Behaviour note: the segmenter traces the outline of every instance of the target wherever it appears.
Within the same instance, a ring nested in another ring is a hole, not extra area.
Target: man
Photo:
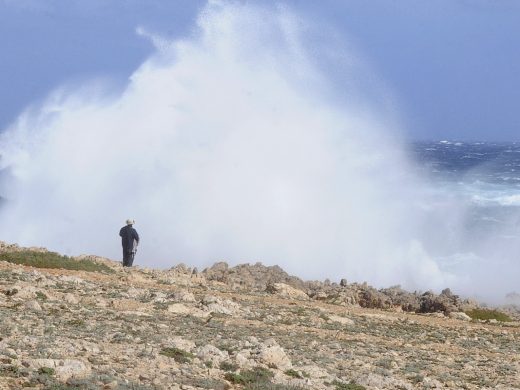
[[[122,239],[123,255],[123,267],[131,267],[132,265],[139,241],[139,236],[136,230],[133,228],[134,220],[128,219],[126,222],[126,226],[120,229],[120,235]]]

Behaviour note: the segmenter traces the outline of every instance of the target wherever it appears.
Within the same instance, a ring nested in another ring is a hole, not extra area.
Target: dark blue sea
[[[455,207],[441,207],[446,225],[438,224],[438,229],[452,230],[454,239],[450,251],[459,255],[452,256],[446,251],[446,268],[450,261],[456,263],[465,260],[460,258],[462,253],[469,257],[474,256],[482,261],[493,261],[496,267],[515,265],[514,269],[519,270],[517,266],[520,261],[520,143],[503,143],[436,141],[434,142],[415,142],[409,145],[409,153],[420,176],[426,179],[429,184],[431,199],[438,199],[442,205],[452,202]],[[443,236],[443,243],[438,243],[438,247],[450,247],[444,243],[450,240],[451,236]],[[450,212],[459,215],[451,220]],[[518,275],[518,286],[520,289],[520,275]],[[471,262],[471,258],[465,258],[466,262]]]
[[[410,153],[421,176],[427,177],[436,186],[439,191],[447,191],[458,196],[469,205],[478,209],[480,217],[489,222],[504,222],[500,217],[501,213],[508,215],[520,209],[520,143],[492,143],[478,142],[470,143],[450,141],[438,141],[434,142],[415,142],[410,145]]]
[[[468,142],[445,141],[416,142],[409,144],[409,155],[420,177],[426,179],[428,196],[432,205],[428,217],[436,220],[423,242],[429,242],[428,252],[436,254],[436,260],[444,271],[452,272],[462,278],[466,275],[470,284],[474,285],[476,291],[485,284],[488,291],[496,290],[496,299],[508,291],[520,291],[520,143]],[[437,239],[429,240],[429,237],[436,236],[436,230],[444,232]]]
[[[438,142],[416,142],[412,144],[410,149],[415,161],[419,163],[423,170],[442,182],[447,183],[455,183],[463,189],[470,189],[475,191],[475,201],[494,203],[507,206],[520,205],[520,159],[520,143],[491,143],[479,142],[471,143],[444,141]]]

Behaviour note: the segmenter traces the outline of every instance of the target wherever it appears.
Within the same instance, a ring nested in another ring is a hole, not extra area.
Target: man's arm
[[[139,244],[139,236],[136,230],[135,229],[133,230],[134,234],[134,238],[137,244]]]

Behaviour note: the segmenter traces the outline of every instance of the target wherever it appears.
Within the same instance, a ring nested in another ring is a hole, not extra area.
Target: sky
[[[324,27],[347,45],[354,47],[374,73],[392,93],[404,122],[405,132],[410,139],[429,140],[449,139],[464,140],[520,141],[520,117],[517,112],[520,99],[520,1],[459,0],[419,1],[363,0],[333,1],[288,0],[279,3]],[[25,108],[41,101],[54,89],[64,84],[71,85],[90,79],[104,79],[115,85],[122,84],[154,50],[150,42],[135,32],[140,27],[169,38],[189,36],[198,13],[206,1],[192,0],[92,0],[87,2],[76,0],[0,0],[0,129],[6,129]],[[330,77],[341,79],[341,70],[332,70]],[[326,32],[319,39],[328,40]]]

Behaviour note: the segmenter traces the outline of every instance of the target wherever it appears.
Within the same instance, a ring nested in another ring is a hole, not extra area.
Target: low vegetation
[[[234,384],[243,385],[245,390],[303,390],[303,388],[298,386],[277,384],[270,382],[274,375],[274,373],[267,369],[260,367],[256,367],[251,370],[241,370],[239,374],[229,372],[225,374],[225,379]]]
[[[106,265],[97,263],[91,260],[86,259],[78,260],[52,252],[39,252],[28,250],[20,250],[22,251],[8,252],[4,252],[0,253],[0,261],[5,261],[11,263],[39,268],[62,269],[95,272],[113,273],[114,271]]]
[[[243,370],[238,374],[232,373],[228,373],[225,375],[225,379],[232,383],[237,384],[247,385],[255,383],[264,383],[268,382],[275,375],[269,370],[261,367],[257,367],[251,370]]]
[[[54,368],[46,367],[41,367],[38,372],[41,374],[48,375],[54,375],[55,373],[55,372]]]
[[[236,364],[224,361],[220,363],[220,369],[226,371],[234,371],[238,370],[239,366]]]
[[[297,371],[293,369],[288,369],[290,370],[286,370],[285,373],[286,375],[294,378],[301,379],[303,378],[303,375],[302,375]]]
[[[366,390],[366,387],[363,386],[355,383],[355,382],[346,383],[338,381],[334,381],[333,384],[334,385],[336,390]]]
[[[181,363],[189,363],[194,357],[194,355],[188,352],[178,348],[172,347],[174,348],[165,348],[160,351],[160,354],[174,359],[176,362]]]
[[[0,366],[0,377],[4,376],[7,377],[18,377],[19,375],[19,370],[17,366],[13,365],[8,365],[4,366]]]
[[[474,309],[466,312],[466,314],[470,317],[475,320],[495,320],[503,322],[509,322],[513,320],[506,314],[496,310],[486,309]]]

